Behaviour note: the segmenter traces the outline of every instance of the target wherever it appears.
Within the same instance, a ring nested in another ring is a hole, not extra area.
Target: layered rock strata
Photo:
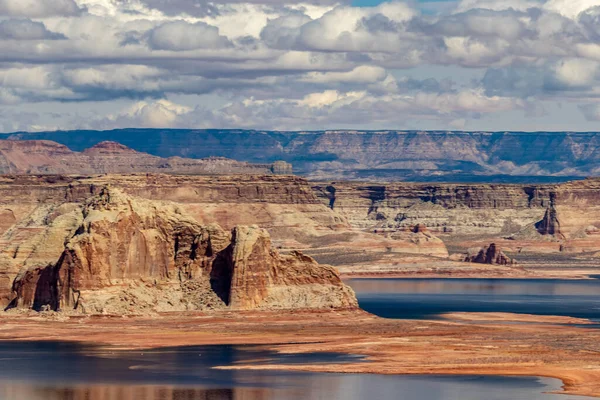
[[[44,132],[5,134],[0,137],[16,139],[39,139],[54,140],[80,151],[99,142],[108,140],[121,142],[137,150],[164,157],[175,156],[201,158],[215,155],[229,157],[239,160],[262,163],[283,160],[294,163],[301,173],[310,174],[312,178],[331,179],[441,181],[488,181],[494,177],[518,181],[531,176],[563,178],[569,176],[587,177],[599,175],[600,133],[548,132],[465,132],[431,131],[365,131],[351,130],[305,131],[289,132],[245,130],[124,129],[109,131]]]
[[[552,235],[563,236],[567,239],[578,238],[600,225],[600,179],[588,179],[556,185],[540,185],[438,184],[392,183],[384,185],[344,182],[313,184],[313,189],[322,203],[347,218],[351,225],[365,229],[395,230],[410,229],[421,222],[434,232],[455,235],[467,234],[509,236],[534,225],[539,235]]]
[[[202,225],[188,215],[176,204],[135,198],[113,188],[103,187],[83,204],[68,203],[67,209],[58,212],[54,220],[44,227],[28,249],[16,251],[17,257],[4,257],[4,263],[0,263],[0,303],[8,308],[30,308],[36,310],[75,310],[80,312],[120,314],[151,312],[222,309],[250,310],[259,309],[306,309],[355,308],[357,304],[352,290],[343,284],[335,269],[317,264],[314,260],[298,252],[282,255],[271,247],[270,235],[263,228],[236,226],[230,234],[217,225]],[[48,238],[57,243],[51,252],[37,254]],[[61,241],[63,250],[55,251]],[[6,286],[12,277],[12,286]]]

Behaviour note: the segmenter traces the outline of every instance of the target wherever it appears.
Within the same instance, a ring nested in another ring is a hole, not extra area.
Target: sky
[[[600,131],[600,0],[414,0],[386,2],[371,0],[0,0],[0,132],[81,129],[110,129],[132,127],[161,128],[236,128],[278,130],[354,129],[383,129],[521,131]]]

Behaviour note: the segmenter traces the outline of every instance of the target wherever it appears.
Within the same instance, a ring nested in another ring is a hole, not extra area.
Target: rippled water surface
[[[262,363],[348,362],[356,361],[356,357],[331,354],[313,354],[298,356],[286,356],[250,347],[226,346],[183,347],[146,351],[121,351],[101,350],[94,347],[63,343],[22,343],[0,342],[0,400],[222,400],[336,399],[351,400],[399,399],[404,400],[573,400],[586,398],[548,394],[542,392],[556,390],[560,387],[560,382],[552,379],[469,376],[464,377],[444,376],[393,376],[346,374],[295,373],[256,371],[239,371],[217,370],[210,368],[219,365],[234,365],[247,362]]]
[[[536,280],[512,279],[386,279],[352,279],[347,282],[356,292],[361,307],[370,312],[386,318],[395,318],[414,319],[431,318],[443,313],[452,312],[505,312],[544,315],[553,315],[577,317],[600,321],[600,280],[595,279],[585,280]]]

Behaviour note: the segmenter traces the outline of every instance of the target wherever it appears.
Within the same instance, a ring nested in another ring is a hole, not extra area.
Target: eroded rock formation
[[[555,206],[555,197],[556,196],[552,195],[549,205],[545,212],[543,219],[535,225],[538,232],[543,235],[551,235],[562,236],[560,228],[560,223],[558,217],[558,213]]]
[[[428,232],[428,231],[427,227],[423,224],[418,224],[414,226],[412,230],[413,233],[424,233]]]
[[[481,249],[475,254],[470,254],[465,258],[464,262],[469,262],[482,264],[497,265],[513,265],[517,262],[505,255],[501,249],[494,243],[491,244]]]
[[[173,203],[145,200],[129,196],[117,189],[105,187],[70,213],[75,224],[48,226],[43,233],[65,243],[61,254],[54,260],[55,252],[35,262],[24,263],[14,278],[9,308],[31,308],[37,310],[75,310],[90,313],[128,313],[216,309],[225,308],[250,310],[257,309],[322,308],[356,308],[357,304],[352,290],[343,284],[334,268],[319,265],[312,259],[297,252],[282,256],[272,248],[269,233],[257,227],[237,226],[230,234],[216,225],[201,225]],[[19,262],[12,262],[12,270],[4,268],[4,278],[10,276]]]

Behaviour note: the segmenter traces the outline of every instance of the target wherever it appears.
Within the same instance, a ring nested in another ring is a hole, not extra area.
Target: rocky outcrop
[[[427,233],[428,231],[427,227],[423,224],[418,224],[413,227],[412,232],[417,234],[420,233]]]
[[[277,175],[293,175],[293,165],[284,161],[275,161],[272,166],[271,169],[272,172]]]
[[[473,263],[495,265],[515,265],[516,261],[512,259],[505,255],[499,247],[494,243],[481,249],[475,254],[468,254],[464,261]]]
[[[555,195],[553,194],[549,205],[545,212],[543,219],[535,225],[538,232],[543,235],[551,235],[562,236],[560,228],[560,223],[558,219],[558,213],[555,206]]]
[[[97,144],[81,152],[73,152],[64,145],[49,141],[28,141],[0,140],[0,174],[71,174],[76,175],[106,173],[168,173],[191,174],[277,174],[284,175],[293,173],[291,164],[284,162],[277,162],[270,164],[254,164],[218,157],[213,157],[202,159],[194,159],[178,157],[163,158],[134,150],[117,142],[105,141]]]
[[[352,290],[343,284],[338,274],[333,268],[319,265],[312,259],[297,252],[287,255],[281,255],[271,248],[270,236],[265,230],[257,227],[236,227],[230,234],[216,225],[202,225],[187,215],[176,204],[140,199],[129,196],[116,189],[105,187],[78,209],[82,216],[81,222],[73,235],[68,229],[62,232],[66,245],[57,260],[24,265],[15,277],[12,287],[13,298],[7,308],[31,308],[35,310],[75,310],[80,312],[122,314],[148,312],[224,309],[249,310],[259,309],[334,308],[356,308],[357,304]]]

